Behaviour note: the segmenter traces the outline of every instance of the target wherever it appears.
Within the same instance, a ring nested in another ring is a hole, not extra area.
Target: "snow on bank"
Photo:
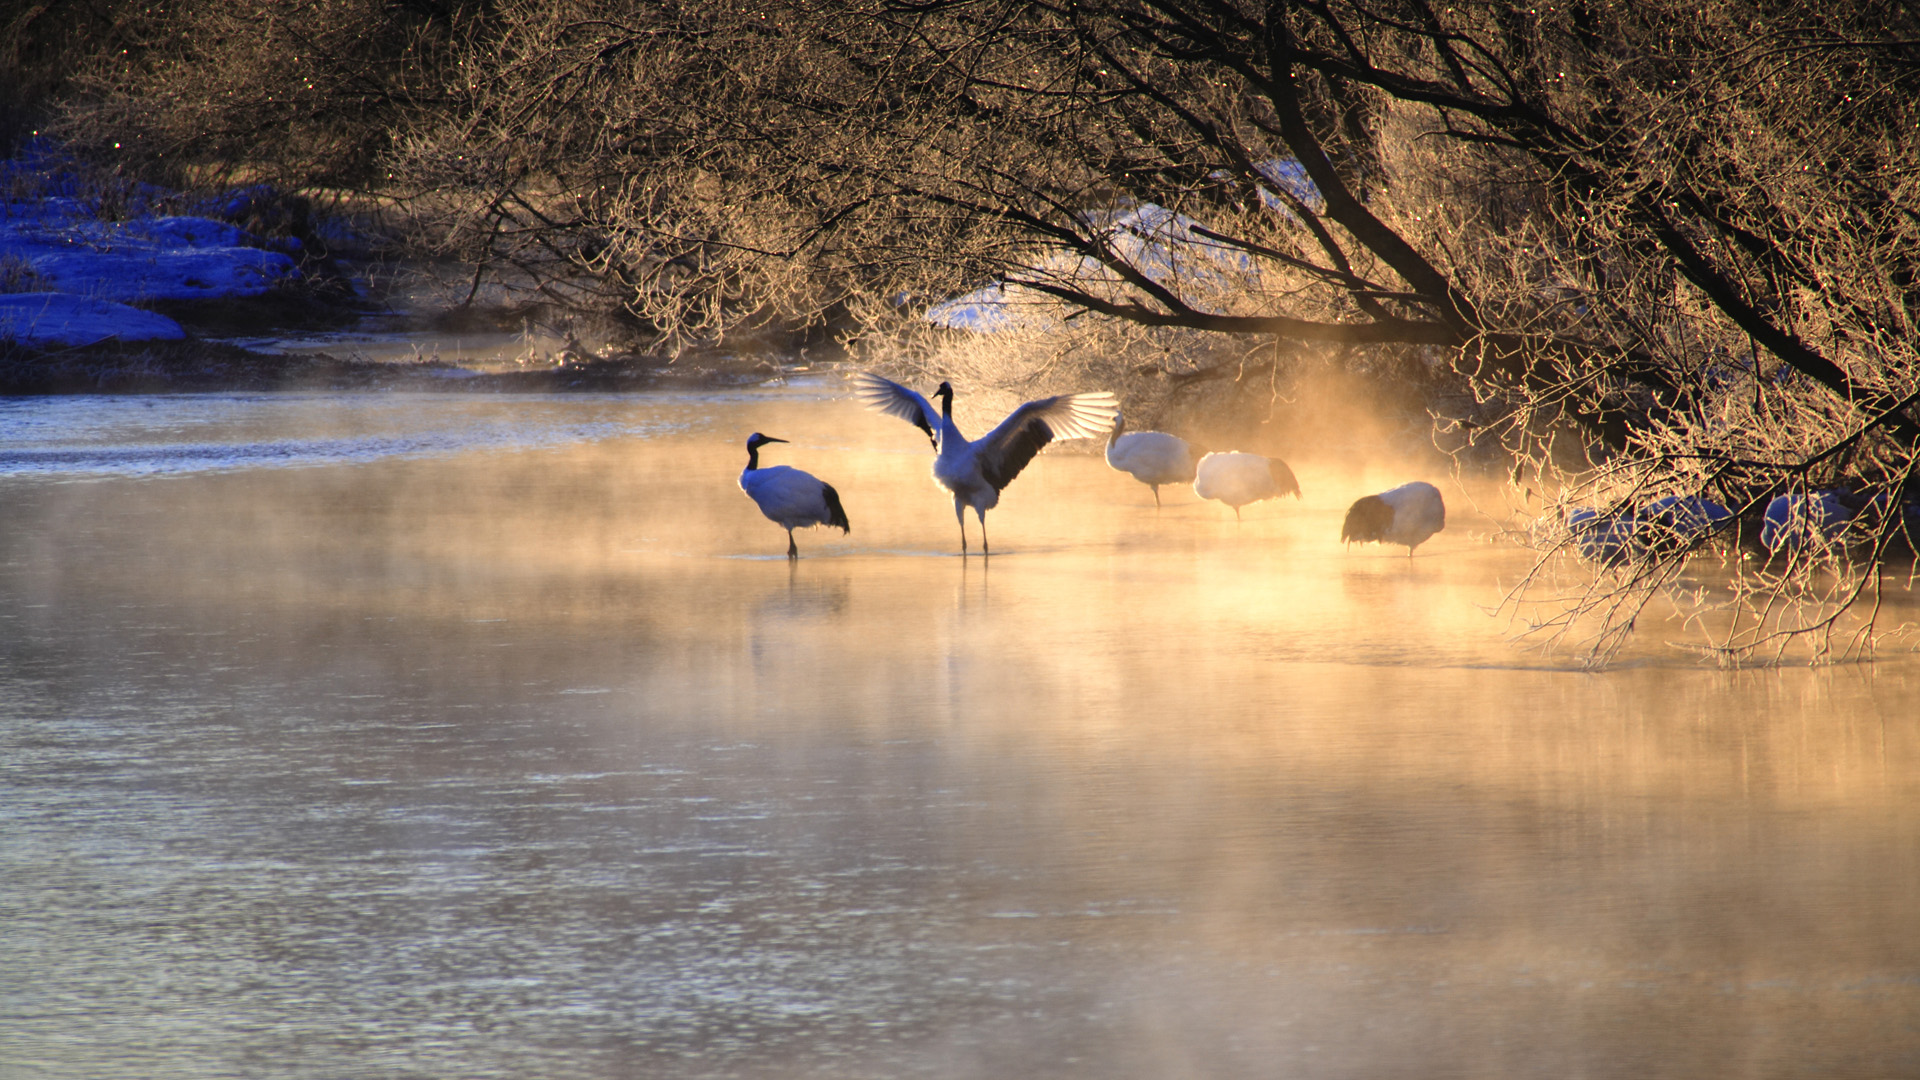
[[[1151,203],[1141,203],[1124,209],[1087,212],[1084,216],[1111,257],[1152,282],[1185,294],[1189,300],[1213,298],[1226,307],[1234,296],[1258,289],[1259,267],[1244,248],[1208,236],[1204,227],[1190,217]],[[1098,295],[1123,295],[1130,286],[1115,268],[1082,254],[1059,251],[1042,253],[1013,276],[932,305],[922,317],[938,326],[978,333],[992,333],[1016,328],[1049,329],[1058,327],[1063,313],[1053,295],[1035,284]],[[1324,213],[1324,200],[1302,166],[1292,159],[1273,159],[1257,167],[1267,182],[1256,188],[1263,206],[1287,224],[1300,224],[1294,205],[1311,214]]]
[[[196,300],[259,295],[299,277],[297,267],[289,254],[248,245],[243,231],[223,222],[194,217],[159,217],[120,222],[89,221],[46,214],[0,218],[0,257],[14,256],[51,291],[130,303],[158,300]]]
[[[1147,279],[1192,296],[1226,296],[1251,287],[1258,268],[1244,250],[1205,237],[1203,228],[1191,218],[1153,204],[1145,204],[1104,215],[1098,226],[1103,243],[1114,258]],[[929,321],[948,328],[990,333],[1024,326],[1039,329],[1056,327],[1063,315],[1056,300],[1037,284],[1109,296],[1123,293],[1129,285],[1117,270],[1091,257],[1065,252],[1046,253],[1018,272],[1018,276],[933,305],[923,316]]]
[[[97,202],[73,194],[78,184],[41,161],[16,160],[0,166],[14,189],[39,187],[38,197],[13,196],[0,202],[0,339],[38,347],[181,339],[186,333],[175,320],[137,306],[158,301],[197,301],[256,296],[299,281],[302,275],[293,257],[230,223],[210,218],[135,212],[107,221]]]
[[[186,336],[182,326],[169,317],[113,301],[53,292],[0,294],[0,340],[11,340],[40,347],[92,345],[114,340],[127,341],[179,340]]]

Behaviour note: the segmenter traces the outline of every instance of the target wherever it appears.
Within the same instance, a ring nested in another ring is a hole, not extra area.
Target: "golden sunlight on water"
[[[255,446],[294,430],[330,449],[284,468],[254,452],[132,476],[72,445],[0,452],[43,464],[0,475],[0,928],[16,977],[0,982],[0,1076],[797,1077],[1895,1076],[1920,1074],[1920,737],[1914,664],[1723,674],[1671,657],[1588,674],[1513,648],[1485,609],[1527,564],[1461,502],[1417,558],[1335,542],[1347,502],[1411,476],[1334,459],[1294,461],[1306,496],[1232,511],[1169,488],[1165,508],[1089,452],[1051,450],[1029,466],[988,519],[994,557],[961,559],[949,500],[931,484],[925,438],[820,386],[726,394],[562,399],[245,399],[221,402],[218,430],[117,435],[121,402],[94,401],[100,444],[151,463],[156,442]],[[763,455],[819,474],[841,491],[853,532],[801,531],[799,562],[734,484],[752,430],[793,440]],[[481,428],[499,437],[418,445],[409,433]]]

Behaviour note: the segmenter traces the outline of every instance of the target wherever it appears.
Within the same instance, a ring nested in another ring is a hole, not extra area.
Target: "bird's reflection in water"
[[[992,563],[991,556],[978,559],[962,558],[960,572],[956,579],[954,589],[954,611],[963,614],[971,610],[987,611],[989,604],[988,582]]]
[[[782,622],[809,621],[845,616],[851,603],[852,588],[849,573],[843,569],[824,567],[818,562],[808,563],[803,560],[790,560],[784,585],[768,589],[753,607],[757,622]]]

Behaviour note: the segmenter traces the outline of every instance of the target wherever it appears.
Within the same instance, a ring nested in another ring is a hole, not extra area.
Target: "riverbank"
[[[48,144],[38,143],[0,165],[0,395],[291,390],[443,390],[521,392],[644,388],[660,385],[738,385],[817,368],[789,341],[755,341],[657,356],[612,325],[592,331],[575,315],[473,291],[470,270],[396,265],[384,258],[380,227],[353,214],[320,213],[305,197],[260,185],[198,196],[96,175]]]
[[[644,355],[542,361],[519,370],[484,370],[453,359],[385,360],[323,352],[268,353],[220,341],[189,338],[176,341],[117,343],[49,350],[0,345],[0,396],[94,393],[178,393],[236,391],[373,391],[544,392],[638,390],[655,388],[752,384],[818,369],[822,366],[726,353],[691,355],[676,360]]]

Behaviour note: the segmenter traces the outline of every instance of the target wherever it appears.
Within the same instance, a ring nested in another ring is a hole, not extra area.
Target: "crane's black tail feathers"
[[[1393,522],[1394,510],[1377,495],[1368,495],[1358,500],[1350,507],[1342,527],[1341,540],[1346,543],[1361,542],[1379,542]]]
[[[1270,474],[1275,485],[1275,496],[1291,495],[1299,499],[1301,492],[1297,479],[1288,465],[1279,458],[1268,458]]]
[[[850,532],[850,525],[836,490],[830,485],[822,483],[823,496],[829,512],[825,525],[842,529],[843,534]]]

